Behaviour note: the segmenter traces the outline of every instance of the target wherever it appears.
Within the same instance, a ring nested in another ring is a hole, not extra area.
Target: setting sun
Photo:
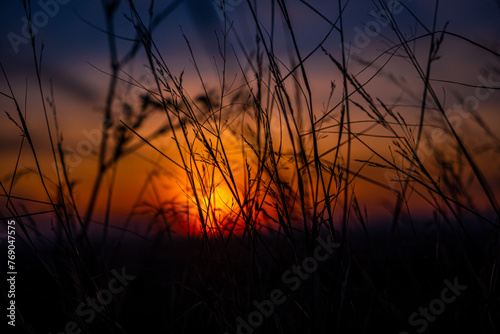
[[[236,201],[231,191],[222,185],[220,184],[212,187],[204,188],[200,191],[202,204],[202,217],[198,217],[200,226],[199,227],[200,233],[204,229],[203,224],[205,224],[207,233],[211,234],[231,230],[241,217],[238,217],[238,210]],[[196,204],[192,196],[191,201],[193,205]]]

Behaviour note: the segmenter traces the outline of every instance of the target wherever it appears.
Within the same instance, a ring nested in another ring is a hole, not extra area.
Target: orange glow
[[[238,233],[238,228],[235,226],[241,218],[239,205],[232,192],[225,184],[221,183],[210,184],[207,182],[203,185],[198,185],[196,191],[197,201],[193,191],[191,189],[190,194],[184,193],[183,196],[188,196],[189,205],[188,214],[191,222],[195,216],[195,225],[189,228],[190,232],[196,234],[202,234],[206,232],[207,235],[224,234],[229,231],[233,230],[233,233]]]

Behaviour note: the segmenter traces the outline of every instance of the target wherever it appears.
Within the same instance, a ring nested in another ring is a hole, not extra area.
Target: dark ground
[[[224,246],[213,238],[208,244],[198,240],[159,238],[147,241],[132,237],[121,239],[122,245],[117,252],[113,252],[116,240],[95,246],[93,256],[88,247],[80,246],[82,263],[75,255],[68,243],[41,246],[37,255],[18,242],[17,259],[18,272],[16,285],[17,333],[29,333],[21,324],[26,324],[36,333],[223,333],[236,333],[237,317],[247,318],[256,309],[252,302],[266,300],[275,288],[286,293],[286,302],[274,306],[270,315],[260,327],[251,330],[240,328],[239,333],[293,333],[436,333],[494,333],[492,326],[500,327],[500,295],[497,282],[491,282],[492,272],[499,263],[498,234],[488,230],[469,232],[469,236],[443,228],[438,235],[434,224],[415,233],[398,227],[392,235],[387,230],[357,231],[348,235],[349,248],[339,249],[326,260],[293,292],[282,280],[282,274],[307,256],[300,250],[294,259],[292,245],[282,237],[268,236],[242,242],[237,240]],[[114,293],[106,307],[91,320],[87,297],[96,297],[96,289],[109,289],[113,269],[134,277],[119,293]],[[446,281],[464,286],[455,299],[450,291],[443,296],[454,301],[445,304],[444,312],[438,311],[443,290],[447,287]],[[413,327],[408,318],[421,307],[428,307],[432,301],[438,314],[426,323],[423,316],[415,316]],[[88,313],[78,318],[77,308],[83,303]],[[6,297],[5,274],[1,291]],[[52,270],[52,275],[43,266],[40,259]],[[295,249],[305,249],[299,245],[295,245]],[[15,332],[10,327],[6,333]],[[83,270],[83,262],[88,273]]]

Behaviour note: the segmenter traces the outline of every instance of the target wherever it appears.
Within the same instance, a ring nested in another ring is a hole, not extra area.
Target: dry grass
[[[395,42],[380,53],[380,57],[404,59],[420,79],[421,93],[393,79],[396,89],[411,91],[409,103],[420,112],[414,122],[407,121],[400,105],[389,105],[370,90],[369,82],[385,74],[369,61],[364,71],[375,70],[373,77],[364,82],[351,69],[352,58],[345,46],[343,11],[347,4],[338,3],[338,17],[328,21],[343,45],[341,50],[329,50],[322,42],[313,50],[329,60],[337,78],[328,101],[317,101],[307,63],[309,55],[301,49],[286,1],[273,1],[273,19],[282,21],[291,47],[286,60],[279,57],[273,47],[274,20],[269,28],[260,22],[256,2],[245,2],[254,20],[255,44],[238,52],[230,41],[238,37],[228,17],[218,32],[218,83],[206,82],[188,38],[184,37],[203,91],[191,93],[183,84],[183,74],[174,74],[154,41],[153,32],[168,11],[143,19],[130,0],[128,4],[130,21],[137,33],[131,51],[119,56],[114,25],[120,1],[103,1],[107,25],[110,60],[109,85],[102,117],[103,136],[96,154],[96,169],[85,210],[75,198],[75,182],[68,170],[53,92],[45,92],[40,67],[41,55],[32,36],[34,62],[53,162],[57,164],[55,179],[50,178],[38,161],[38,144],[32,141],[22,105],[11,87],[6,71],[0,67],[10,90],[0,93],[14,106],[8,117],[23,135],[20,151],[27,145],[36,163],[30,174],[36,174],[45,192],[45,205],[50,208],[53,235],[48,238],[37,220],[12,194],[16,181],[24,176],[18,165],[0,184],[7,204],[4,216],[17,218],[23,259],[36,259],[25,271],[41,278],[20,283],[34,286],[18,298],[25,300],[41,297],[30,307],[19,306],[19,327],[30,334],[59,328],[72,319],[87,333],[158,333],[237,332],[237,319],[254,311],[253,301],[265,300],[274,288],[286,289],[280,277],[287,269],[313,254],[320,238],[332,237],[341,247],[295,290],[255,332],[270,333],[304,333],[396,331],[410,329],[407,316],[440,293],[443,279],[457,277],[470,287],[466,294],[430,327],[434,331],[473,330],[490,334],[498,330],[499,209],[493,188],[496,176],[484,173],[478,154],[448,114],[432,77],[443,44],[450,38],[460,38],[468,47],[479,48],[497,60],[500,56],[495,51],[437,26],[427,27],[408,9],[423,34],[409,37],[384,0],[374,2],[386,14]],[[126,157],[148,147],[163,158],[150,164],[153,168],[126,221],[114,227],[111,205],[118,167]],[[125,265],[137,278],[90,323],[74,313],[76,306],[108,284],[111,269]],[[375,221],[359,198],[357,184],[368,183],[394,198],[389,231],[369,225]],[[155,85],[147,88],[140,81],[124,74],[124,68],[143,50]],[[141,107],[124,102],[122,115],[112,114],[112,104],[121,86],[143,87]],[[176,178],[186,198],[165,202],[158,190],[158,175],[164,173]],[[481,129],[486,151],[496,158],[500,142],[476,111],[470,121]],[[434,219],[425,226],[413,204],[415,197],[433,211]],[[167,123],[148,132],[143,125],[160,111]],[[143,234],[137,234],[128,226],[138,216],[149,223]],[[156,145],[160,139],[176,149],[175,157],[167,155]],[[440,128],[449,140],[437,146],[432,131]],[[96,203],[106,200],[104,219],[95,219]],[[427,57],[418,56],[414,42],[427,43]],[[369,151],[368,159],[355,158],[355,148]],[[237,79],[229,68],[229,60],[238,64]],[[152,200],[145,200],[147,187],[152,189]],[[98,238],[89,232],[94,225],[100,232]],[[185,231],[185,236],[172,237],[174,232]],[[23,3],[29,18],[30,3]],[[317,10],[318,21],[327,18]],[[53,309],[56,317],[42,310]]]

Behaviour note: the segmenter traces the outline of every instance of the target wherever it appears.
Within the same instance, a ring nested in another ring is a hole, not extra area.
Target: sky
[[[43,43],[43,84],[48,93],[49,81],[53,84],[59,120],[66,144],[74,148],[90,132],[99,127],[99,111],[102,107],[109,79],[109,56],[105,20],[101,1],[62,0],[32,1],[32,16],[38,20],[36,35],[38,53]],[[204,76],[211,87],[217,88],[217,67],[220,63],[216,33],[221,37],[220,32],[224,25],[215,1],[191,0],[177,1],[153,1],[154,13],[167,13],[153,35],[159,49],[176,76],[184,71],[185,85],[194,91],[201,91],[202,86],[197,77],[186,39]],[[34,75],[33,56],[30,43],[24,43],[25,17],[21,1],[0,1],[0,60],[19,99],[24,101],[24,91],[28,91],[26,110],[29,124],[38,130],[33,133],[42,155],[49,156],[50,151]],[[437,26],[440,31],[448,21],[447,30],[466,37],[499,52],[500,18],[499,0],[461,1],[444,0],[439,2]],[[343,1],[346,41],[352,48],[351,69],[355,72],[362,69],[361,61],[370,61],[376,58],[387,45],[395,41],[395,35],[374,18],[375,2],[364,0]],[[442,48],[443,58],[434,69],[435,79],[458,81],[474,85],[482,84],[480,77],[487,77],[485,67],[496,61],[495,57],[456,38],[447,36]],[[321,19],[300,0],[287,1],[300,50],[306,56],[325,38],[323,48],[336,55],[340,52],[339,35],[335,31],[328,36],[331,24]],[[305,64],[312,78],[318,113],[324,110],[332,81],[339,79],[335,68],[322,51],[318,49]],[[397,101],[402,92],[388,89],[390,74],[405,81],[412,90],[421,93],[420,80],[403,59],[396,59],[385,69],[381,81],[369,83],[367,87],[386,100]],[[227,3],[227,12],[246,50],[253,51],[255,28],[246,1],[232,0]],[[0,168],[0,177],[5,178],[13,168],[20,141],[19,132],[3,113],[0,117],[0,153],[5,161]],[[141,159],[130,159],[120,175],[129,182],[120,184],[116,196],[118,202],[130,202],[129,189],[140,189],[145,178],[129,176],[145,174],[148,170]],[[427,27],[432,27],[435,1],[403,1]],[[135,37],[126,1],[119,1],[120,5],[116,19],[116,35],[128,38]],[[291,47],[290,40],[284,37],[282,19],[275,26],[276,41],[275,48],[286,66],[291,66],[287,54]],[[141,49],[136,60],[125,68],[127,75],[152,83],[146,69],[147,62]],[[480,105],[489,124],[500,121],[498,114],[500,94],[495,92]],[[88,190],[87,176],[95,167],[95,159],[85,156],[74,172],[83,190]],[[335,20],[338,10],[338,2],[314,0],[306,2],[331,20]],[[424,31],[405,11],[395,16],[407,35],[419,35]],[[270,29],[272,9],[269,2],[258,2],[257,10],[263,28]],[[460,86],[441,84],[441,92],[449,94],[448,105],[453,106],[453,90],[467,96],[474,91]],[[140,14],[147,20],[150,1],[136,1]],[[118,42],[118,51],[121,56],[130,49],[131,42],[125,39]],[[227,37],[234,47],[234,52],[241,57],[243,53],[236,40],[236,34]],[[382,62],[378,61],[373,68],[361,73],[358,78],[367,80]],[[416,48],[419,55],[426,56],[426,41],[417,41]],[[1,108],[14,113],[13,106],[4,98],[0,98]],[[379,31],[370,37],[365,27],[372,22]],[[228,72],[238,73],[238,64],[233,60],[228,63]],[[36,190],[25,185],[19,196],[29,196]],[[369,185],[359,191],[368,198],[375,189]],[[26,167],[33,163],[28,152],[23,152],[23,163]],[[3,77],[0,81],[0,91],[5,92],[7,87]],[[151,121],[150,128],[163,121],[159,117]],[[359,158],[367,157],[368,153],[359,148]],[[494,174],[498,165],[484,167]],[[150,159],[155,157],[152,152],[144,150]],[[384,207],[378,203],[378,211],[385,211]],[[409,113],[409,117],[415,117],[416,113]],[[387,143],[373,144],[382,147]],[[469,124],[463,124],[465,132]]]
[[[105,29],[103,10],[100,1],[61,0],[58,8],[50,5],[52,1],[33,1],[33,14],[42,20],[36,36],[39,44],[44,43],[44,73],[63,89],[82,101],[97,100],[100,96],[100,86],[95,81],[98,77],[91,65],[106,71],[107,61],[107,37],[101,30]],[[161,50],[173,68],[178,71],[192,67],[183,33],[187,37],[195,53],[203,55],[197,60],[214,70],[211,58],[217,55],[215,32],[223,27],[214,1],[187,0],[183,1],[154,1],[156,13],[171,7],[170,13],[158,27],[154,36]],[[496,1],[492,0],[462,1],[458,7],[454,1],[440,1],[438,27],[443,27],[445,22],[449,21],[448,30],[489,46],[495,43],[500,27],[497,22],[500,15]],[[24,15],[21,1],[1,1],[0,12],[2,20],[0,46],[2,62],[13,76],[25,77],[32,73],[32,56],[29,43],[23,43]],[[313,49],[327,33],[330,27],[327,22],[319,20],[315,14],[299,1],[289,1],[292,20],[297,27],[297,37],[300,47],[306,52]],[[344,21],[347,41],[354,41],[366,23],[374,20],[370,13],[375,9],[373,2],[352,0],[346,4]],[[228,12],[234,20],[235,29],[249,46],[253,41],[251,17],[245,2],[241,0],[232,0],[237,5],[228,7]],[[406,1],[425,25],[431,27],[435,1]],[[121,1],[116,30],[120,36],[134,37],[133,27],[126,17],[130,14],[126,7],[126,1]],[[449,43],[455,50],[452,61],[465,61],[475,50],[450,38]],[[338,11],[336,2],[312,1],[310,5],[333,19]],[[385,26],[378,37],[370,39],[367,49],[373,49],[382,37],[395,38]],[[337,34],[331,34],[324,45],[329,50],[338,51],[339,43]],[[259,5],[263,25],[269,26],[270,6]],[[140,11],[146,15],[149,1],[138,2]],[[411,23],[405,13],[397,14],[403,28],[406,22]],[[119,51],[125,52],[131,45],[128,41],[119,44]],[[286,53],[286,40],[277,47],[281,52]],[[42,7],[52,9],[48,18]],[[13,42],[18,36],[21,42]],[[312,61],[308,66],[315,67]]]

